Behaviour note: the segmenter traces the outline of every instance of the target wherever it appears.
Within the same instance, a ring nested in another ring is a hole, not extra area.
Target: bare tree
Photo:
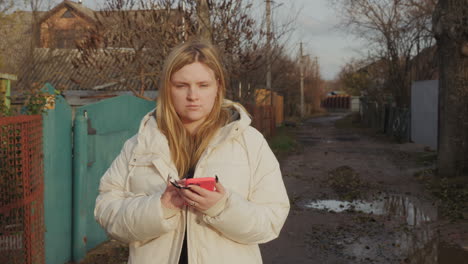
[[[373,86],[370,82],[371,82],[371,78],[365,68],[369,63],[365,60],[356,60],[354,59],[342,66],[342,67],[336,79],[339,84],[338,87],[342,90],[351,95],[358,96],[365,93],[369,95],[369,88]]]
[[[12,0],[0,0],[0,18],[3,18],[8,11],[14,6],[14,1]]]
[[[5,36],[8,31],[12,29],[9,28],[10,21],[12,19],[8,17],[7,13],[13,6],[13,1],[11,0],[0,0],[0,35],[1,35]],[[3,54],[6,53],[5,50],[6,46],[7,46],[4,39],[3,38],[0,42],[0,69],[1,69],[4,63],[5,59]]]
[[[199,26],[197,32],[203,39],[210,41],[212,40],[212,32],[210,18],[210,10],[208,2],[208,0],[197,0],[197,21],[199,21]]]
[[[144,93],[151,86],[157,87],[159,80],[159,74],[162,68],[162,62],[172,47],[183,41],[182,24],[183,11],[175,5],[175,1],[169,0],[140,1],[126,0],[107,0],[102,11],[96,13],[97,26],[90,31],[84,41],[77,44],[80,54],[79,58],[74,61],[75,66],[84,79],[90,73],[89,69],[93,69],[94,77],[99,79],[105,84],[100,87],[119,84],[126,86],[137,96],[150,100]],[[183,29],[190,32],[190,27]]]
[[[453,177],[467,172],[468,166],[468,55],[468,6],[465,0],[439,0],[437,7],[433,17],[434,21],[434,30],[439,50],[440,75],[439,88],[439,124],[438,175],[445,177]]]
[[[304,80],[304,92],[305,102],[308,107],[308,114],[319,112],[321,108],[321,102],[325,95],[325,82],[321,75],[320,69],[320,65],[317,56],[312,59],[308,56],[305,61],[304,66],[305,79]]]
[[[341,89],[351,95],[362,95],[366,96],[371,100],[382,104],[387,101],[388,97],[393,93],[386,84],[387,72],[387,64],[381,60],[375,61],[371,58],[365,59],[352,59],[342,67],[338,75],[337,80],[339,82]]]
[[[39,35],[39,27],[38,22],[44,10],[51,7],[55,0],[26,0],[18,1],[0,0],[1,1],[11,3],[8,7],[10,11],[13,8],[18,8],[23,9],[22,11],[18,10],[14,12],[9,12],[5,18],[0,34],[9,37],[5,38],[2,38],[0,44],[0,51],[1,51],[9,55],[4,68],[8,68],[10,72],[20,75],[25,66],[30,66],[33,64],[32,60],[34,60],[34,49],[38,47]],[[0,10],[2,6],[0,3]]]
[[[369,42],[372,56],[375,58],[375,61],[382,60],[387,66],[386,86],[391,90],[396,102],[400,106],[409,106],[410,87],[411,75],[411,59],[423,49],[432,45],[433,41],[430,29],[430,18],[436,0],[334,0],[333,3],[337,4],[337,9],[341,11],[344,19],[344,25],[352,28],[357,35],[364,38]]]
[[[254,19],[251,0],[228,0],[206,1],[207,6],[199,7],[200,1],[184,1],[166,0],[137,1],[133,0],[107,0],[103,11],[99,12],[97,16],[98,26],[90,32],[88,38],[78,45],[81,54],[79,59],[75,61],[76,67],[86,73],[86,68],[93,68],[104,83],[118,83],[126,85],[135,95],[145,98],[144,93],[150,85],[157,88],[159,83],[159,75],[164,60],[170,50],[177,44],[190,38],[196,37],[201,28],[209,32],[209,38],[219,49],[222,54],[226,70],[231,77],[230,82],[232,89],[228,89],[228,96],[238,99],[234,96],[239,86],[256,88],[257,78],[251,78],[252,73],[264,67],[264,59],[265,35],[262,29],[262,22]],[[209,18],[200,20],[200,9],[204,10],[206,18],[206,7],[209,12]],[[280,39],[284,32],[282,26],[281,32],[277,32],[276,40]],[[109,65],[115,68],[109,76]],[[207,20],[211,23],[207,28],[203,23]],[[246,94],[251,96],[255,93],[242,93],[243,98]]]

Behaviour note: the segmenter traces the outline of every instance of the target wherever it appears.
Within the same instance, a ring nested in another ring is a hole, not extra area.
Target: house
[[[140,94],[147,98],[153,98],[157,96],[158,73],[155,69],[160,66],[164,57],[160,55],[159,47],[157,43],[151,48],[138,48],[140,45],[132,35],[141,32],[155,32],[162,29],[172,32],[180,32],[182,19],[178,10],[131,10],[121,11],[109,10],[95,11],[78,2],[65,0],[49,11],[41,14],[36,25],[38,30],[37,46],[22,62],[17,73],[19,80],[14,85],[14,90],[18,93],[34,85],[48,82],[61,91],[70,103],[74,105],[79,105],[122,94],[130,94],[134,91],[146,91]],[[131,39],[123,39],[122,35]]]
[[[172,30],[182,30],[182,18],[178,9],[162,10],[164,9],[148,10],[101,10],[95,11],[85,6],[80,2],[65,0],[44,14],[38,22],[40,30],[40,39],[39,48],[77,49],[77,44],[79,44],[87,39],[91,36],[98,40],[97,47],[130,48],[129,44],[115,39],[115,32],[123,30],[130,35],[136,30],[140,30],[144,27],[162,27],[161,21],[153,21],[163,18],[164,20],[162,24],[170,24],[165,26],[170,26]]]
[[[76,48],[76,43],[84,39],[89,31],[98,24],[98,13],[86,7],[80,2],[76,2],[65,0],[43,15],[38,22],[40,36],[39,47],[46,48],[72,49]]]

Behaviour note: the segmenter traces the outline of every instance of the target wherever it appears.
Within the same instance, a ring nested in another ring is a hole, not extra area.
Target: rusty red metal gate
[[[44,246],[44,225],[43,192],[44,188],[43,177],[42,134],[42,116],[24,116],[4,117],[0,118],[0,263],[36,263],[40,264],[45,263]]]

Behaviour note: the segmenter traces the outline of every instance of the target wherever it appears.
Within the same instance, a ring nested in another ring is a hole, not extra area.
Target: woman
[[[225,76],[218,55],[211,45],[198,41],[192,41],[181,45],[171,52],[165,64],[156,111],[148,113],[142,120],[138,134],[127,141],[122,151],[101,179],[95,210],[95,218],[112,237],[129,244],[130,250],[129,263],[139,264],[154,263],[262,263],[258,244],[268,242],[278,236],[289,211],[289,203],[277,160],[262,135],[250,125],[250,119],[243,107],[223,99],[226,92]],[[191,185],[190,189],[177,189],[168,182],[177,178],[182,185],[184,178],[217,177],[216,190],[210,191]]]

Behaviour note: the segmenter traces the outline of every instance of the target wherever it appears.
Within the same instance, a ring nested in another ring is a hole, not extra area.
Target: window
[[[74,30],[58,30],[55,32],[56,48],[66,49],[67,48],[75,48],[76,31]]]
[[[62,15],[62,18],[72,18],[76,17],[70,12],[72,11],[68,10]]]

